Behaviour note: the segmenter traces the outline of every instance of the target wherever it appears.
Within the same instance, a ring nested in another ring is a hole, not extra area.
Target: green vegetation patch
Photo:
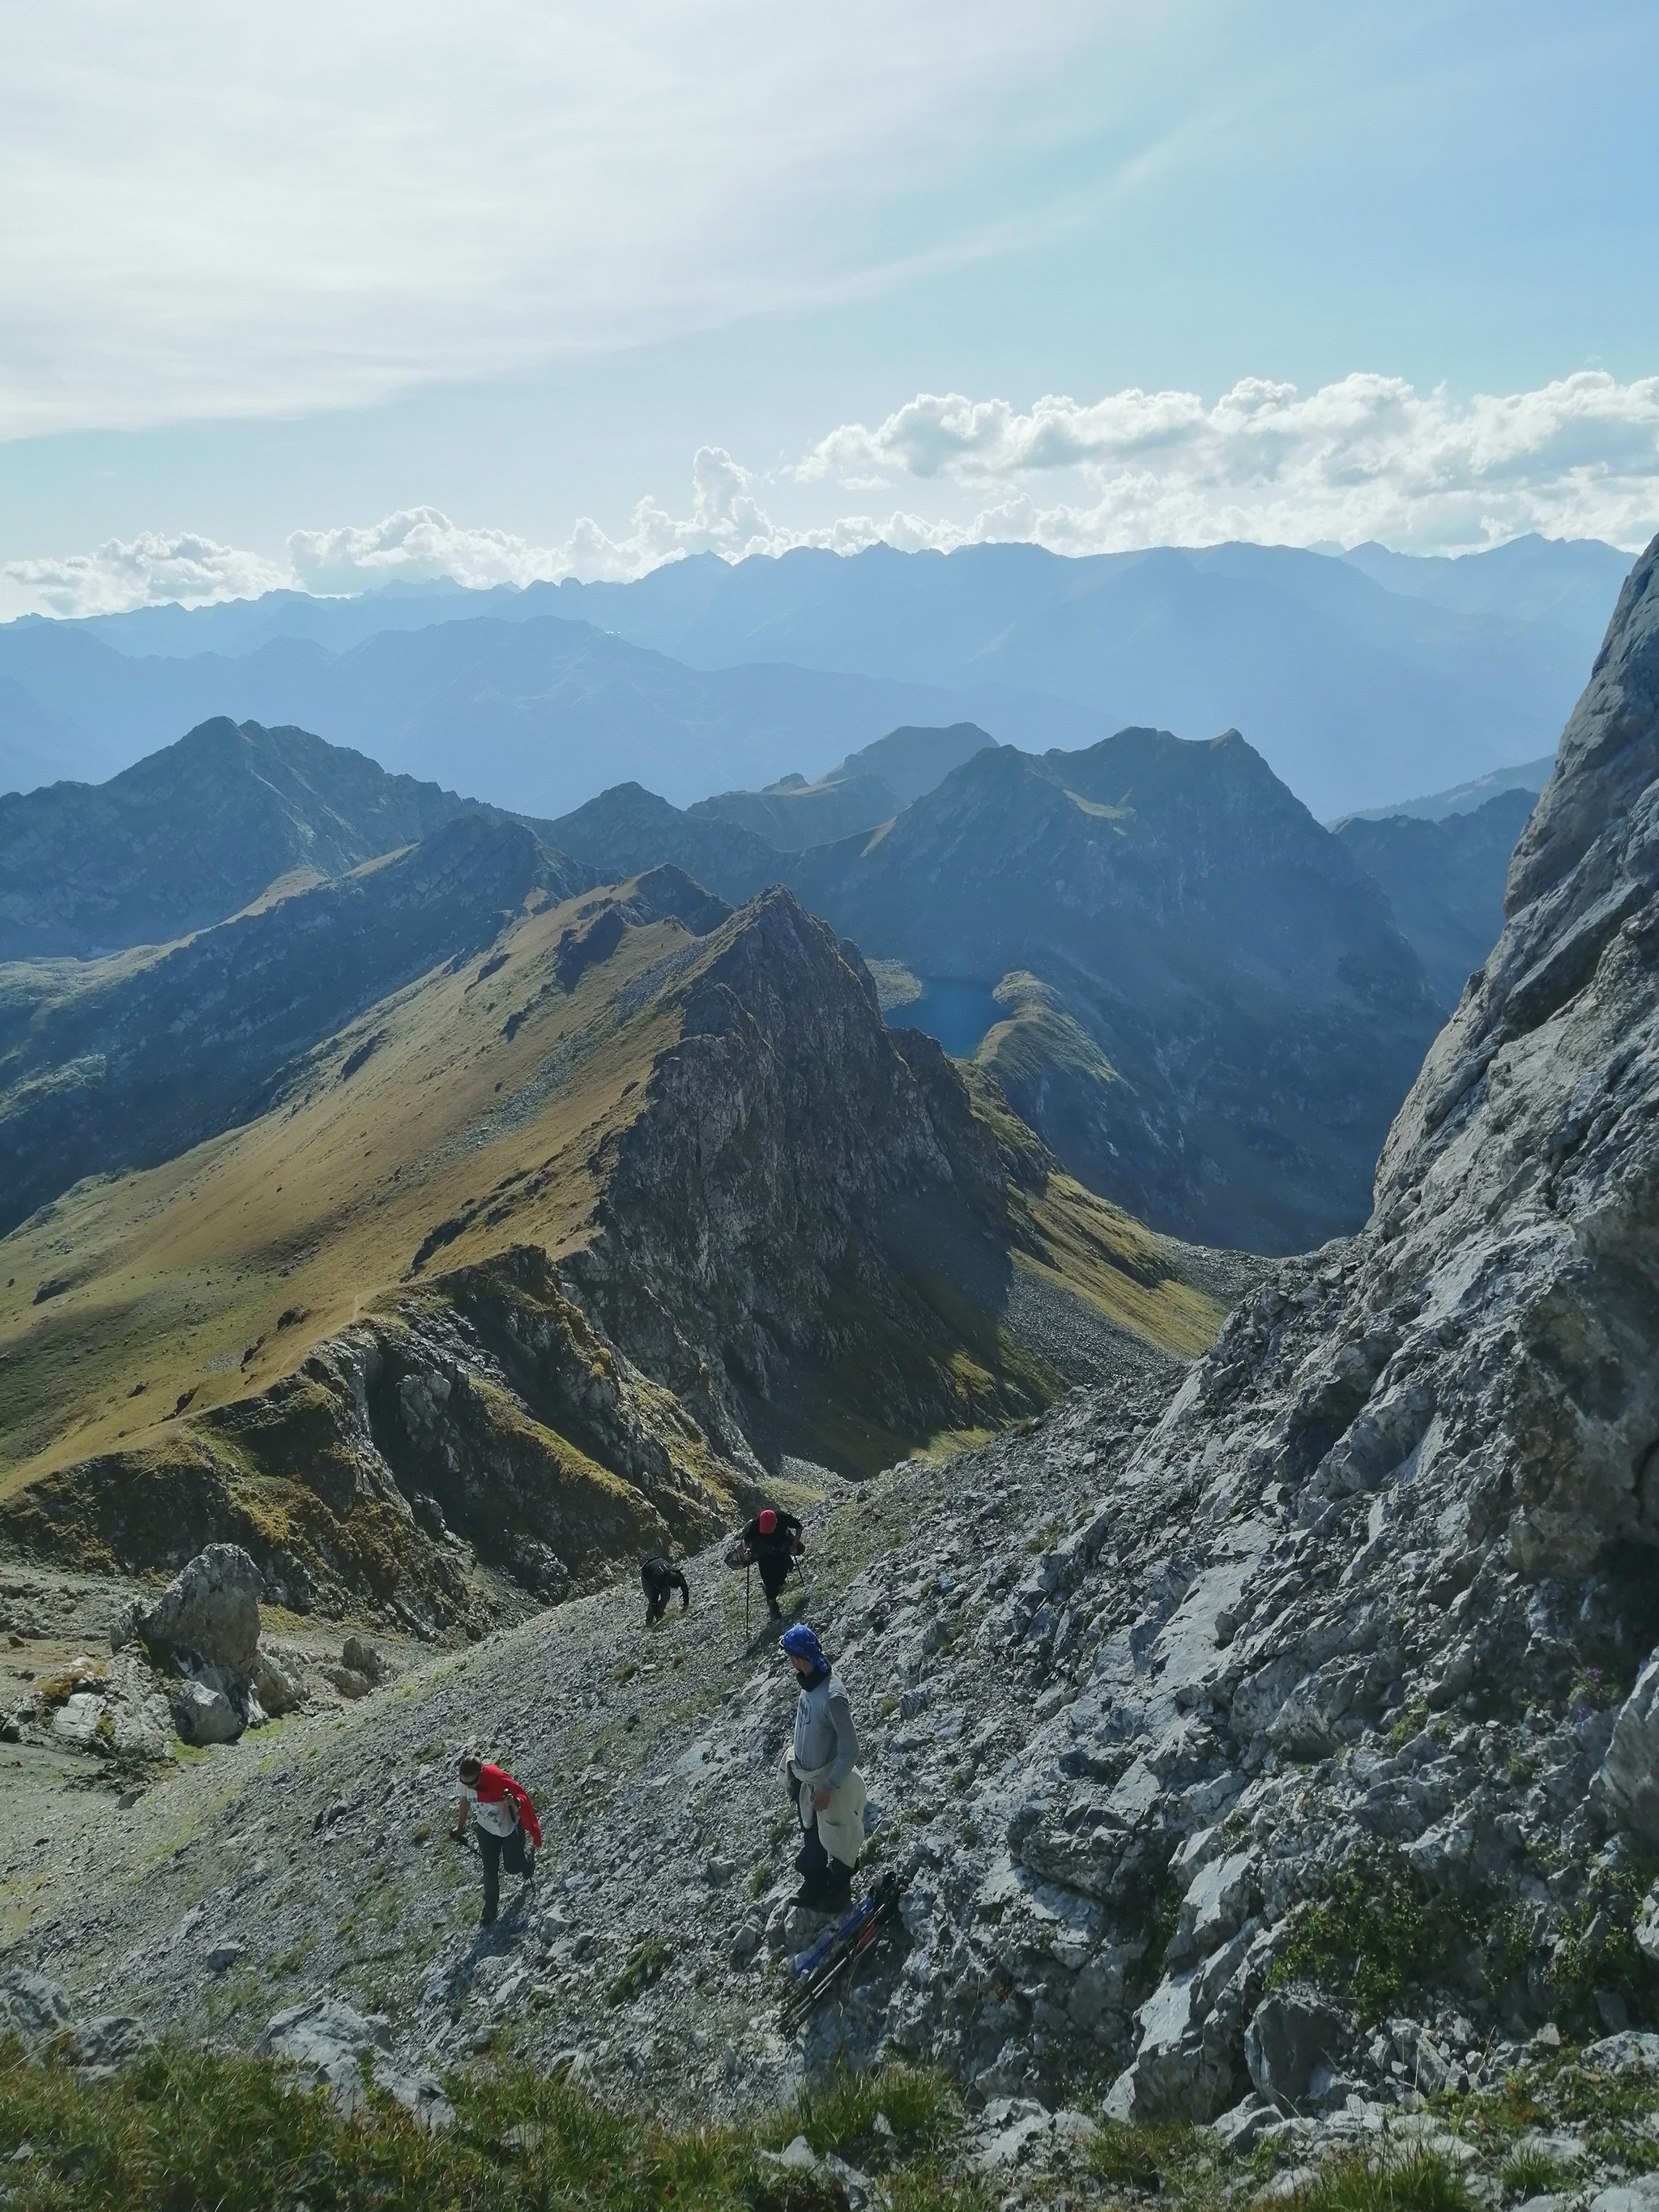
[[[612,2005],[628,2002],[659,1978],[668,1960],[667,1947],[661,1939],[652,1934],[633,1947],[623,1967],[611,1984],[607,1994]]]
[[[1512,2154],[1504,2162],[1498,2176],[1505,2195],[1523,2201],[1539,2195],[1556,2193],[1571,2180],[1571,2169],[1537,2147],[1522,2147]]]
[[[1273,1987],[1305,1979],[1351,1998],[1367,2023],[1376,2022],[1397,2006],[1405,1990],[1442,1976],[1457,1954],[1482,1941],[1485,1932],[1477,1908],[1468,1902],[1435,1895],[1397,1850],[1389,1850],[1356,1862],[1337,1874],[1322,1896],[1299,1909],[1291,1944],[1277,1958],[1267,1978]]]
[[[936,2148],[963,2115],[960,2101],[947,2078],[936,2071],[895,2065],[866,2075],[843,2071],[817,2090],[803,2084],[793,2118],[773,2127],[772,2138],[782,2143],[803,2133],[817,2153],[847,2155],[854,2149],[866,2150],[878,2142],[878,2116],[884,2116],[902,2152]]]
[[[1091,2153],[1090,2166],[1096,2177],[1111,2189],[1186,2197],[1193,2185],[1213,2171],[1221,2155],[1214,2136],[1189,2122],[1172,2122],[1147,2126],[1109,2120],[1102,2122]]]
[[[938,2078],[904,2069],[835,2084],[813,2104],[763,2129],[668,2126],[646,2113],[609,2109],[567,2080],[516,2065],[450,2081],[456,2125],[431,2136],[379,2094],[356,2123],[341,2118],[325,2094],[301,2093],[271,2061],[227,2057],[172,2045],[108,2080],[81,2083],[69,2067],[27,2063],[15,2040],[0,2046],[0,2150],[9,2212],[258,2212],[303,2203],[310,2212],[380,2212],[386,2206],[471,2212],[817,2212],[810,2177],[781,2176],[761,2155],[768,2145],[802,2131],[827,2148],[864,2141],[882,2111],[894,2129],[886,2181],[893,2212],[988,2212],[988,2197],[942,2171],[928,2149],[956,2109]]]
[[[1420,2152],[1401,2161],[1371,2164],[1362,2155],[1330,2163],[1305,2187],[1285,2201],[1294,2212],[1473,2212],[1473,2201],[1460,2170],[1431,2152]]]

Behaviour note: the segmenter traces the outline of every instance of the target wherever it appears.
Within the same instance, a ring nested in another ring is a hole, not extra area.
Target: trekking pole
[[[750,1610],[752,1563],[745,1565],[745,1626],[746,1632],[750,1624]]]

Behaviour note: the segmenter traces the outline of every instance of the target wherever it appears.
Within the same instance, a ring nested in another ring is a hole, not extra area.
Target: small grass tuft
[[[848,2146],[875,2138],[878,2113],[885,2116],[898,2150],[908,2152],[936,2146],[961,2112],[956,2092],[945,2076],[930,2069],[892,2066],[868,2074],[840,2073],[818,2090],[805,2084],[799,2094],[794,2118],[781,2124],[780,2142],[802,2133],[819,2155],[842,2152]]]
[[[1503,2165],[1498,2177],[1506,2196],[1520,2200],[1557,2192],[1569,2179],[1568,2169],[1545,2151],[1534,2147],[1517,2149]]]
[[[653,1934],[642,1939],[629,1953],[622,1969],[611,1984],[607,1994],[611,2005],[628,2002],[659,1979],[668,1960],[667,1946]]]
[[[1419,2152],[1405,2160],[1370,2165],[1362,2155],[1331,2162],[1307,2186],[1285,2200],[1294,2212],[1473,2212],[1473,2202],[1461,2172],[1443,2159],[1428,2152]]]

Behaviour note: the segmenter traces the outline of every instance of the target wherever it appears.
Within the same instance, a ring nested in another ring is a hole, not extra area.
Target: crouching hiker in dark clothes
[[[483,1761],[478,1753],[471,1750],[461,1757],[457,1766],[462,1790],[451,1838],[458,1842],[464,1840],[469,1808],[473,1815],[483,1875],[483,1908],[480,1925],[486,1929],[495,1922],[498,1911],[500,1871],[503,1861],[508,1871],[522,1876],[526,1887],[533,1879],[536,1850],[541,1846],[542,1835],[533,1805],[523,1787],[500,1767]]]
[[[682,1613],[689,1609],[690,1598],[689,1585],[683,1572],[659,1556],[643,1561],[641,1571],[641,1586],[647,1602],[647,1626],[653,1626],[664,1616],[671,1593],[677,1587],[680,1594]]]
[[[805,1837],[795,1864],[804,1879],[795,1903],[828,1910],[845,1903],[863,1844],[866,1785],[854,1763],[860,1746],[846,1692],[809,1626],[797,1622],[784,1632],[780,1645],[799,1680],[799,1692],[793,1738],[785,1757],[786,1778]]]

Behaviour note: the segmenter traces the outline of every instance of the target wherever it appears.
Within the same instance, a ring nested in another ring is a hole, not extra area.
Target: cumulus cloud
[[[1006,401],[920,395],[874,427],[844,425],[816,443],[767,495],[864,491],[904,479],[975,511],[927,514],[905,504],[803,525],[779,520],[762,497],[768,487],[722,447],[702,447],[693,458],[689,512],[643,497],[617,535],[581,517],[562,542],[544,544],[418,506],[367,525],[295,532],[280,562],[196,535],[110,542],[83,556],[15,562],[0,569],[0,611],[86,615],[171,600],[197,605],[287,586],[320,593],[356,592],[392,581],[447,579],[473,589],[574,578],[629,580],[669,561],[710,550],[730,561],[811,545],[848,554],[879,542],[906,550],[1024,541],[1074,556],[1160,544],[1357,543],[1370,538],[1418,553],[1473,550],[1532,530],[1559,537],[1597,537],[1633,550],[1659,529],[1659,377],[1625,383],[1586,371],[1528,392],[1460,402],[1378,375],[1353,375],[1304,396],[1291,385],[1249,379],[1210,404],[1194,393],[1125,392],[1091,404],[1049,397],[1023,413]]]
[[[1659,376],[1622,384],[1603,372],[1583,371],[1529,392],[1455,401],[1442,388],[1423,394],[1401,379],[1358,373],[1306,394],[1283,382],[1244,379],[1210,405],[1193,392],[1127,390],[1090,403],[1047,395],[1024,413],[1006,400],[920,394],[874,426],[844,424],[817,442],[793,471],[799,482],[867,485],[872,473],[984,489],[1072,471],[1084,495],[1021,512],[1024,534],[1064,551],[1114,550],[1161,543],[1200,544],[1237,538],[1297,544],[1376,538],[1408,550],[1463,550],[1532,531],[1638,544],[1659,524]]]
[[[198,605],[222,599],[252,597],[295,582],[289,569],[254,554],[191,532],[170,537],[147,532],[131,540],[110,539],[88,554],[14,561],[0,569],[5,589],[0,605],[13,612],[36,611],[61,616],[88,616],[165,603]]]

